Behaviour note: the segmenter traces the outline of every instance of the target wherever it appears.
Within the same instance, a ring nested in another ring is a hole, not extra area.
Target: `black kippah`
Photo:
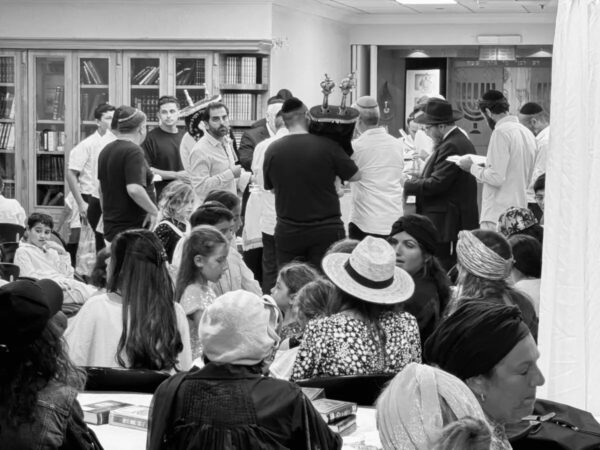
[[[489,102],[495,102],[503,100],[506,100],[502,92],[495,90],[490,90],[486,92],[482,95],[482,100]]]
[[[519,112],[522,114],[527,115],[532,115],[537,114],[543,111],[543,108],[538,104],[534,102],[528,102],[522,106]]]
[[[284,101],[281,110],[282,113],[286,113],[294,111],[299,109],[303,107],[303,102],[299,99],[295,97],[293,97]]]

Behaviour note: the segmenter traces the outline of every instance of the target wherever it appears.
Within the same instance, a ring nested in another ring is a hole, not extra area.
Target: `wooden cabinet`
[[[8,198],[16,198],[23,187],[23,174],[22,167],[18,160],[16,149],[22,146],[20,133],[23,128],[22,111],[21,104],[18,100],[18,95],[23,89],[21,85],[22,78],[20,73],[21,67],[18,52],[0,52],[0,174],[4,181],[3,195]]]

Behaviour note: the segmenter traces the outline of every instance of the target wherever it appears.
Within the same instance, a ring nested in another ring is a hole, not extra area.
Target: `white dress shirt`
[[[533,190],[533,186],[538,177],[546,172],[546,164],[549,145],[550,129],[549,126],[538,133],[536,137],[536,151],[533,170],[528,191],[528,202],[533,203],[535,202],[535,194]]]
[[[97,131],[86,138],[73,148],[69,154],[68,169],[79,172],[78,180],[81,194],[88,195],[92,195],[97,198],[99,197],[98,188],[98,157],[104,147],[117,138],[112,132],[108,131],[102,136]]]

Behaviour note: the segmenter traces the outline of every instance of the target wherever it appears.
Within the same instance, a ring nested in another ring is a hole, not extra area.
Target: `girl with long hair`
[[[191,355],[189,329],[183,308],[173,301],[174,296],[173,285],[167,270],[165,252],[155,233],[142,229],[125,231],[117,235],[111,246],[111,259],[108,271],[107,293],[96,296],[87,301],[67,329],[65,336],[69,345],[69,353],[74,362],[81,366],[92,366],[138,368],[166,371],[188,370],[191,365]]]
[[[216,297],[214,292],[208,283],[218,281],[226,268],[229,246],[225,237],[214,226],[202,225],[194,228],[184,244],[181,265],[178,272],[175,295],[175,300],[181,304],[189,322],[191,337],[192,355],[194,359],[202,356],[202,347],[199,339],[198,326],[203,313]]]

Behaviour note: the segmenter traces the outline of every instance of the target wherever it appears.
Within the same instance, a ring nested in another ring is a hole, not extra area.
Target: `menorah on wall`
[[[495,83],[485,82],[460,82],[460,81],[455,84],[457,103],[457,108],[464,113],[464,118],[471,122],[472,128],[469,132],[471,134],[481,134],[477,122],[484,120],[484,117],[479,108],[478,101],[485,92],[491,89],[496,89]]]

